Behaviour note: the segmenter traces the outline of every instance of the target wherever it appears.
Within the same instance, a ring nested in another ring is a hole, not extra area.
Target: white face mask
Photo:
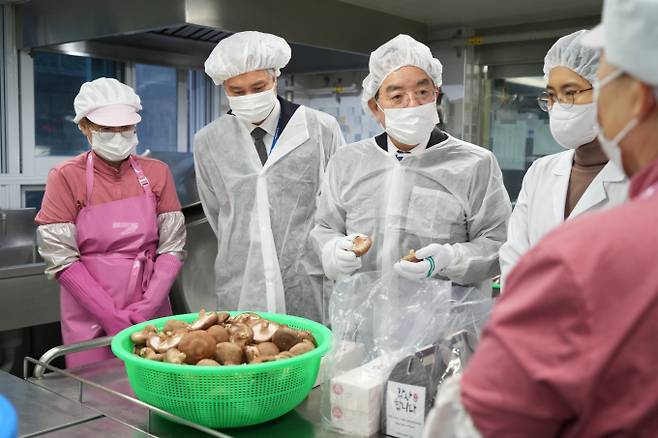
[[[92,138],[91,142],[92,150],[101,157],[112,162],[118,162],[125,159],[134,152],[138,142],[137,134],[133,131],[119,132],[115,133],[109,132],[100,132],[92,131]]]
[[[606,156],[616,165],[618,169],[625,173],[623,163],[620,146],[621,141],[627,136],[629,132],[637,126],[639,122],[639,118],[633,118],[625,125],[613,139],[607,139],[604,134],[597,118],[597,126],[599,131],[598,136],[598,140]],[[605,77],[602,81],[598,81],[594,86],[594,102],[598,104],[598,99],[600,91],[603,87],[624,74],[622,70],[618,70]]]
[[[231,110],[238,118],[254,124],[261,122],[267,118],[274,108],[277,98],[275,85],[271,89],[258,93],[241,96],[227,96]]]
[[[575,149],[594,140],[597,136],[598,131],[596,119],[597,115],[595,103],[583,104],[577,104],[567,109],[563,108],[560,104],[554,103],[549,112],[550,120],[550,129],[553,136],[558,143],[566,149]]]
[[[385,131],[392,137],[398,141],[406,145],[417,145],[428,140],[432,131],[439,122],[439,118],[436,106],[436,101],[419,106],[403,108],[389,108],[385,109],[378,107],[384,112],[385,118]]]

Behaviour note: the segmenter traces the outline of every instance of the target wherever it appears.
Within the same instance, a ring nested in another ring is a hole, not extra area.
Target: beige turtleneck
[[[584,193],[592,181],[608,162],[607,156],[605,155],[597,141],[593,141],[576,149],[571,171],[565,206],[565,219],[569,216]]]

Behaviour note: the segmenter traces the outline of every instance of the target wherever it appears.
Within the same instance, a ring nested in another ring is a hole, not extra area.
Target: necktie
[[[267,152],[266,147],[263,140],[264,137],[267,133],[263,128],[257,127],[251,133],[252,138],[254,139],[254,143],[260,159],[263,166],[267,160],[268,156]]]
[[[406,156],[411,153],[408,151],[397,150],[395,154],[395,155],[399,162],[400,161]]]

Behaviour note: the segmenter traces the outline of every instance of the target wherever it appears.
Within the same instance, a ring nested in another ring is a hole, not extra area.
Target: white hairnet
[[[109,108],[109,112],[101,115],[100,120],[91,120],[95,123],[105,126],[123,126],[137,123],[142,119],[137,113],[142,107],[140,98],[130,86],[126,85],[114,78],[102,77],[83,84],[74,100],[75,116],[73,120],[77,124],[84,118],[98,112],[104,108]],[[111,107],[115,107],[113,115]]]
[[[213,80],[216,85],[221,85],[225,80],[252,71],[273,69],[277,78],[280,74],[280,69],[287,65],[291,57],[291,48],[284,39],[275,35],[253,31],[246,31],[234,34],[220,41],[205,62],[205,72]]]
[[[600,55],[600,50],[582,45],[582,37],[587,31],[581,30],[565,36],[557,40],[547,53],[545,57],[543,70],[545,79],[548,80],[549,73],[554,67],[563,66],[569,68],[590,82],[594,83],[599,63]]]
[[[584,38],[583,44],[589,46],[605,50],[606,61],[645,83],[658,88],[658,27],[655,22],[658,15],[658,0],[606,0],[603,4],[602,23],[590,31]]]
[[[371,53],[369,61],[369,73],[363,82],[362,104],[368,113],[367,102],[375,96],[385,78],[391,73],[405,66],[415,66],[425,71],[434,82],[435,86],[440,87],[442,83],[442,65],[438,59],[434,58],[429,48],[408,35],[400,34],[381,46]]]

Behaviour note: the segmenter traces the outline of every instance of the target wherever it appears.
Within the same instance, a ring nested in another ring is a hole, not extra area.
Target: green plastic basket
[[[174,318],[188,322],[195,320],[199,314],[176,315],[145,322],[125,329],[113,338],[111,346],[113,353],[124,362],[130,384],[138,399],[186,419],[211,428],[227,428],[247,426],[261,423],[277,418],[298,406],[309,394],[317,377],[322,356],[330,349],[331,331],[323,325],[303,318],[286,315],[254,312],[269,320],[288,325],[293,328],[311,331],[317,341],[317,348],[305,354],[288,359],[260,364],[215,367],[171,364],[144,359],[134,354],[130,335],[150,324],[161,329],[167,320]],[[237,312],[228,312],[232,315],[242,313]]]

